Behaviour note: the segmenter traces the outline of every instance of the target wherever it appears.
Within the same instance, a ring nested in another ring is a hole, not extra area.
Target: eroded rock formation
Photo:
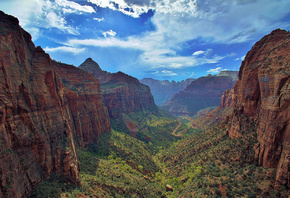
[[[166,109],[172,113],[178,115],[192,116],[200,110],[203,109],[214,106],[218,106],[224,91],[231,88],[237,80],[237,76],[238,72],[232,71],[224,71],[220,73],[222,74],[211,76],[213,75],[207,75],[209,76],[199,78],[194,81],[183,90],[173,96],[168,103],[164,104],[162,107]]]
[[[225,92],[220,107],[234,107],[234,112],[230,118],[230,124],[228,128],[229,135],[233,138],[241,136],[240,130],[243,126],[243,121],[240,119],[241,115],[245,115],[257,125],[257,133],[258,143],[255,147],[256,157],[258,164],[268,168],[277,168],[276,185],[284,184],[289,184],[290,150],[290,127],[289,127],[290,113],[290,33],[283,30],[276,30],[259,40],[247,54],[245,59],[242,63],[239,73],[239,79],[233,89]]]
[[[102,133],[110,130],[110,126],[106,108],[102,104],[99,84],[96,78],[83,70],[80,77],[71,77],[70,73],[75,74],[79,69],[69,66],[54,63],[46,53],[39,47],[35,48],[30,35],[20,27],[17,19],[0,11],[0,25],[1,29],[0,36],[0,197],[26,197],[37,184],[50,176],[53,171],[64,176],[69,180],[78,183],[79,166],[75,150],[75,144],[74,139],[78,139],[80,146],[85,146],[93,138],[97,137]],[[83,83],[84,90],[76,89]],[[81,82],[82,78],[90,80],[90,82]],[[60,77],[60,72],[65,81],[65,84]],[[63,71],[69,68],[71,72]],[[84,100],[79,102],[76,100]]]
[[[84,63],[78,67],[92,73],[101,80],[102,88],[103,100],[108,110],[111,118],[118,118],[122,116],[122,113],[128,114],[139,111],[145,110],[155,106],[154,100],[149,87],[139,82],[139,80],[133,77],[128,75],[121,72],[113,73],[102,71],[98,64],[89,57]]]

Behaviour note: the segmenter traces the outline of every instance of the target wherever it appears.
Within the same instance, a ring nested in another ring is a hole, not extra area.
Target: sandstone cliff
[[[149,78],[143,78],[145,79],[141,79],[140,82],[149,86],[150,88],[156,104],[158,105],[162,105],[170,100],[171,97],[175,94],[182,90],[193,81],[196,79],[189,79],[183,80],[179,82],[164,80],[160,81],[155,79]]]
[[[31,40],[31,36],[20,27],[17,19],[0,12],[0,25],[1,29],[0,36],[0,197],[26,197],[37,184],[47,178],[54,172],[64,176],[71,181],[78,182],[79,165],[75,151],[75,144],[74,139],[79,139],[80,146],[86,145],[91,138],[97,137],[102,133],[110,129],[109,118],[105,117],[107,113],[101,102],[100,91],[100,87],[97,79],[85,72],[81,73],[82,78],[89,79],[94,82],[72,82],[72,79],[76,80],[75,73],[81,70],[67,65],[55,64],[45,52],[39,47],[35,48]],[[85,90],[73,90],[82,83],[84,84]],[[60,77],[59,72],[66,81],[65,85]],[[76,104],[71,101],[84,100]],[[89,87],[97,90],[88,92]],[[99,112],[93,112],[92,105]],[[67,66],[71,72],[65,70]],[[74,77],[70,76],[70,73],[74,73]],[[83,126],[79,126],[81,122]],[[97,126],[97,130],[93,128]]]
[[[83,63],[78,67],[92,73],[101,80],[103,100],[109,112],[110,118],[118,118],[122,116],[122,113],[128,114],[139,111],[143,110],[148,109],[155,106],[154,100],[152,95],[148,86],[141,83],[135,78],[121,72],[115,73],[111,73],[101,70],[99,66],[96,62],[89,58]]]
[[[228,89],[232,88],[237,79],[238,72],[230,71],[224,71],[220,73],[222,74],[211,76],[213,75],[207,75],[209,76],[199,78],[194,81],[183,90],[173,96],[168,103],[164,104],[162,107],[166,109],[172,113],[178,115],[183,115],[192,116],[200,110],[206,108],[213,106],[218,106],[220,102],[223,92]]]
[[[276,181],[276,185],[285,184],[289,187],[290,175],[289,171],[290,163],[290,125],[289,127],[290,114],[290,33],[282,30],[276,30],[264,37],[253,46],[251,50],[247,53],[245,60],[242,62],[239,73],[239,79],[232,90],[225,91],[220,107],[234,107],[233,113],[230,117],[228,131],[230,137],[235,138],[243,135],[241,130],[245,121],[241,115],[247,115],[248,121],[256,123],[257,127],[257,138],[259,143],[254,147],[258,164],[268,168],[277,168]]]
[[[73,132],[75,139],[80,146],[85,147],[91,142],[96,140],[104,133],[110,131],[110,121],[108,112],[103,102],[101,90],[101,85],[99,81],[95,76],[90,73],[78,68],[71,65],[62,64],[54,62],[54,66],[57,72],[61,77],[64,84],[65,90],[65,94],[70,111],[70,114],[72,118]]]

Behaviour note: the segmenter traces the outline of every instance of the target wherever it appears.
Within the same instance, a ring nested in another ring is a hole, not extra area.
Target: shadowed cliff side
[[[162,109],[163,108],[174,114],[184,116],[192,116],[200,110],[203,109],[214,106],[218,106],[220,102],[223,92],[228,89],[232,88],[237,79],[238,72],[234,71],[222,71],[220,74],[212,76],[210,74],[204,77],[199,78],[192,82],[183,90],[173,96],[166,104],[162,105]]]
[[[150,88],[156,104],[159,105],[159,106],[164,104],[169,101],[172,96],[180,91],[181,91],[193,81],[196,80],[192,78],[188,78],[188,79],[176,82],[173,79],[171,82],[167,80],[162,80],[162,81],[150,78],[144,78],[139,81],[142,83],[149,86]]]
[[[97,63],[90,58],[88,58],[84,63],[79,66],[79,68],[83,69],[93,74],[100,79],[102,89],[103,99],[105,104],[108,109],[110,117],[115,119],[121,117],[123,113],[128,114],[148,109],[155,107],[155,105],[153,97],[148,86],[141,83],[135,78],[121,72],[114,73],[110,73],[102,70]]]
[[[78,183],[78,179],[79,165],[75,151],[75,144],[74,139],[78,139],[80,145],[86,145],[90,138],[97,137],[105,131],[110,130],[109,118],[106,116],[107,112],[101,102],[100,91],[100,87],[97,80],[89,74],[85,72],[81,73],[84,78],[92,79],[93,83],[85,84],[84,87],[97,88],[89,94],[87,90],[73,90],[73,87],[77,87],[77,82],[70,85],[65,85],[59,77],[60,71],[69,84],[71,77],[67,77],[62,70],[65,65],[55,64],[45,52],[39,47],[35,48],[30,35],[20,27],[17,19],[0,11],[0,132],[0,197],[23,197],[28,196],[33,188],[39,183],[50,176],[53,171],[66,177],[70,181]],[[92,106],[99,110],[97,118],[93,117],[88,117],[89,127],[84,126],[80,127],[76,125],[86,119],[83,115],[96,116],[87,110]],[[80,99],[84,97],[87,99],[78,106],[73,106],[71,103],[75,95]],[[91,129],[96,126],[101,125],[101,127],[92,132]],[[66,66],[71,68],[73,74],[77,68],[71,66]],[[99,101],[91,101],[97,99]]]

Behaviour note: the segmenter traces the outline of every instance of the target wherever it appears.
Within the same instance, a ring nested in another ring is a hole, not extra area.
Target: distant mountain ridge
[[[238,71],[223,71],[216,75],[208,75],[204,77],[200,77],[192,82],[183,90],[173,96],[166,104],[162,105],[162,109],[163,108],[174,114],[179,115],[192,116],[200,110],[206,108],[219,105],[223,92],[233,87],[234,84],[238,78]]]
[[[182,90],[193,81],[196,79],[191,78],[177,82],[173,80],[171,82],[167,80],[162,80],[162,81],[151,78],[144,78],[140,80],[140,82],[149,86],[151,90],[151,92],[157,105],[162,105],[169,101],[172,96]]]
[[[114,73],[110,73],[102,70],[96,62],[90,58],[87,58],[78,68],[83,69],[95,75],[100,80],[102,89],[103,100],[109,112],[110,118],[120,118],[123,113],[128,114],[139,111],[143,110],[148,109],[155,106],[154,100],[149,87],[139,82],[139,80],[133,77],[121,72]]]

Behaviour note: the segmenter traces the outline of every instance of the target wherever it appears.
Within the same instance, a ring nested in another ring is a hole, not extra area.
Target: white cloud
[[[132,17],[137,18],[142,14],[148,12],[149,9],[148,5],[143,5],[131,3],[128,3],[124,0],[86,0],[100,7],[105,8],[109,8],[113,10],[117,10],[123,13]]]
[[[44,51],[49,52],[59,52],[57,51],[65,52],[69,52],[74,54],[78,54],[84,51],[86,49],[82,48],[78,48],[63,46],[61,46],[59,47],[52,48],[48,47],[44,48]]]
[[[235,61],[243,61],[245,59],[245,55],[239,58],[236,58]]]
[[[193,56],[197,56],[201,55],[205,53],[205,51],[200,50],[198,51],[197,51],[192,54]]]
[[[94,20],[97,20],[95,21],[100,22],[104,20],[104,18],[94,18]]]
[[[114,37],[117,33],[115,31],[111,30],[101,33],[105,36],[103,37],[107,37],[109,34],[109,36]]]
[[[66,46],[77,47],[83,46],[104,47],[117,47],[134,49],[139,50],[143,53],[139,56],[139,61],[140,65],[145,65],[152,68],[172,68],[176,69],[180,68],[196,66],[209,63],[207,64],[217,63],[224,58],[229,56],[220,56],[213,54],[212,49],[208,49],[204,54],[210,54],[210,56],[194,57],[196,56],[181,56],[177,55],[175,49],[169,49],[170,45],[174,46],[175,45],[174,41],[168,42],[167,43],[163,42],[163,37],[154,33],[150,33],[145,36],[140,38],[138,37],[130,37],[125,40],[122,40],[115,37],[109,37],[97,39],[86,39],[82,40],[76,39],[72,39],[65,43]]]
[[[136,0],[86,0],[103,8],[107,8],[118,11],[133,17],[137,17],[151,9],[155,12],[150,21],[151,21],[155,27],[156,31],[143,33],[139,36],[132,36],[121,39],[116,38],[116,33],[112,30],[103,33],[105,38],[85,39],[71,39],[65,42],[65,47],[69,47],[73,49],[82,49],[86,46],[107,47],[120,47],[140,50],[142,53],[139,58],[139,62],[147,66],[155,68],[179,68],[196,66],[208,63],[217,63],[224,58],[234,55],[218,55],[211,49],[195,51],[191,56],[181,56],[176,52],[183,48],[183,44],[195,39],[200,39],[205,43],[236,43],[254,40],[276,28],[282,28],[289,27],[288,23],[278,22],[289,13],[290,1],[286,0],[275,1],[269,0],[256,0],[254,1],[234,0]],[[13,2],[15,9],[9,12],[20,19],[21,25],[32,33],[34,39],[41,34],[40,28],[56,28],[65,33],[75,35],[79,34],[78,28],[69,26],[65,17],[67,13],[95,13],[93,6],[81,5],[75,2],[66,0],[57,0],[53,1],[45,0],[11,0],[8,2]],[[100,22],[104,18],[95,18],[93,19]]]
[[[174,71],[167,70],[163,70],[160,72],[155,73],[157,72],[154,73],[158,76],[174,76],[179,75],[173,72]]]
[[[258,38],[276,28],[289,28],[288,22],[278,22],[289,13],[290,1],[286,0],[275,1],[269,0],[262,0],[248,1],[238,0],[234,1],[230,0],[147,0],[143,1],[121,0],[86,0],[101,7],[111,8],[133,17],[137,17],[151,9],[155,11],[152,21],[156,26],[159,32],[164,34],[164,36],[182,41],[190,40],[198,38],[208,39],[212,42],[231,43],[236,43],[245,42],[251,39],[256,39],[252,36],[258,36]]]
[[[65,33],[76,35],[79,34],[77,29],[68,25],[64,15],[67,13],[83,14],[81,13],[94,13],[95,11],[92,6],[85,5],[81,5],[75,2],[66,0],[57,0],[53,1],[47,0],[9,0],[9,3],[4,3],[3,11],[14,16],[18,18],[21,26],[27,30],[34,30],[31,32],[33,40],[37,39],[40,35],[41,32],[38,30],[41,28],[56,28],[60,30]],[[2,9],[2,2],[0,2],[1,7]]]
[[[82,12],[91,13],[95,13],[95,11],[93,7],[86,5],[83,6],[79,4],[72,1],[64,0],[57,0],[55,1],[58,5],[59,6],[63,8],[63,9],[66,8],[65,12],[70,12],[68,13],[77,12]]]
[[[216,67],[218,68],[208,70],[207,73],[216,74],[222,71],[225,71],[227,69],[222,69],[222,67]]]
[[[66,25],[67,22],[66,21],[64,17],[60,17],[58,14],[53,11],[51,11],[43,14],[46,16],[44,18],[39,21],[42,21],[43,19],[43,22],[39,22],[39,27],[52,28],[56,28],[60,30],[69,34],[77,35],[79,34],[77,30],[71,27]]]

